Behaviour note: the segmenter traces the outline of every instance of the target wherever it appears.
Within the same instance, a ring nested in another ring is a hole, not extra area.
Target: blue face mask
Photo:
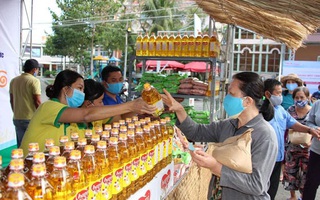
[[[270,99],[270,103],[271,102],[273,106],[277,106],[281,104],[283,100],[283,96],[282,95],[280,96],[271,95]]]
[[[35,78],[37,76],[37,72],[34,72],[33,76],[34,75]]]
[[[295,101],[295,105],[300,108],[301,108],[305,107],[308,103],[308,100],[302,100],[304,101],[300,100],[297,100],[299,101]]]
[[[298,84],[296,83],[288,83],[287,82],[286,87],[289,91],[293,91],[294,89],[298,87]]]
[[[77,89],[73,89],[73,93],[71,97],[68,97],[66,94],[66,98],[68,106],[71,107],[76,108],[82,105],[84,101],[85,95],[84,93]]]
[[[245,109],[242,104],[243,103],[243,99],[241,98],[231,96],[233,95],[227,94],[224,99],[223,101],[223,105],[226,112],[231,118],[235,118],[240,115],[243,110]]]
[[[117,83],[114,83],[110,84],[112,83],[108,84],[110,83],[106,84],[109,86],[105,88],[107,89],[106,90],[109,92],[113,94],[118,94],[120,93],[123,86],[123,83],[121,82]]]

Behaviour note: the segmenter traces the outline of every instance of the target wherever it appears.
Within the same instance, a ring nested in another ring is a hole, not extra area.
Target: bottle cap
[[[83,145],[87,145],[87,139],[85,138],[79,138],[78,141],[78,145],[85,146]]]
[[[81,152],[78,150],[72,150],[70,153],[70,157],[69,158],[73,160],[80,160],[81,158]]]
[[[132,119],[134,121],[138,121],[138,116],[133,116]]]
[[[66,142],[64,148],[66,150],[73,150],[75,147],[74,142],[70,141],[71,142]]]
[[[135,128],[135,124],[133,123],[129,123],[128,126],[129,129],[134,129]]]
[[[96,133],[101,133],[103,130],[101,126],[99,125],[94,127]]]
[[[109,138],[110,136],[110,131],[103,131],[101,134],[101,138]]]
[[[171,120],[171,119],[168,115],[166,118],[165,116],[165,120],[168,122],[172,121]]]
[[[107,145],[106,141],[98,141],[97,146],[97,148],[104,149],[106,149]]]
[[[23,149],[13,149],[11,153],[11,157],[12,159],[23,158],[24,154],[23,153]]]
[[[166,120],[164,119],[160,119],[160,123],[162,124],[166,124]]]
[[[54,158],[54,167],[61,168],[61,167],[65,167],[66,165],[66,158],[63,156],[58,156]]]
[[[28,147],[29,152],[32,152],[39,151],[39,144],[37,143],[29,143],[29,149]]]
[[[91,154],[95,152],[95,149],[93,145],[86,145],[84,151],[84,153],[88,153]]]
[[[10,162],[9,168],[11,171],[14,170],[22,170],[24,167],[24,160],[22,159],[12,159]]]
[[[127,130],[127,126],[120,126],[120,132],[126,132]]]
[[[146,124],[146,120],[144,119],[140,119],[140,124],[142,125]]]
[[[91,141],[98,142],[100,139],[100,135],[96,134],[95,134],[93,135],[92,136]]]
[[[9,174],[8,181],[8,187],[19,187],[24,185],[24,175],[21,173],[11,173],[13,174]]]
[[[74,140],[78,140],[79,136],[79,133],[75,132],[71,133],[71,139]]]
[[[143,132],[142,128],[138,127],[137,129],[136,127],[136,133],[138,134],[142,134]]]
[[[32,167],[32,176],[44,176],[46,173],[46,168],[44,164],[34,164]]]
[[[135,135],[135,134],[133,130],[128,130],[127,135],[129,137],[134,137]]]
[[[44,163],[45,161],[45,154],[42,152],[38,152],[34,154],[33,157],[33,163]]]
[[[114,145],[118,144],[118,138],[116,137],[110,137],[109,143],[112,144],[116,144]]]
[[[149,89],[150,91],[151,87],[150,82],[149,84],[148,82],[144,84],[144,89],[148,91]]]
[[[56,155],[60,155],[60,148],[57,146],[53,146],[49,148],[49,155],[56,156]]]
[[[155,126],[159,126],[160,124],[161,123],[157,120],[153,121],[153,122]]]
[[[125,120],[119,120],[119,122],[120,126],[126,125],[125,124]]]
[[[149,122],[148,124],[151,130],[152,129],[154,128],[154,123],[153,122]]]
[[[136,127],[140,127],[141,125],[140,121],[136,121],[134,122],[135,126]]]
[[[127,134],[120,133],[119,136],[119,140],[124,141],[122,140],[127,140]]]
[[[150,126],[149,125],[145,125],[143,129],[145,132],[150,132]]]
[[[111,135],[118,135],[119,134],[119,130],[115,128],[114,127],[111,131]]]
[[[132,118],[126,118],[126,122],[127,124],[132,122]]]
[[[151,118],[149,117],[145,117],[145,119],[146,123],[150,123],[151,122]]]
[[[59,141],[61,143],[69,142],[68,141],[68,136],[60,136]]]
[[[113,128],[119,128],[120,126],[119,122],[114,122],[113,124]]]
[[[45,146],[47,149],[52,146],[54,146],[54,140],[51,138],[47,139],[45,141]]]
[[[86,129],[85,132],[85,136],[87,137],[91,137],[92,135],[92,130],[90,129]]]
[[[111,130],[112,126],[111,128],[111,124],[105,124],[104,126],[104,130]]]

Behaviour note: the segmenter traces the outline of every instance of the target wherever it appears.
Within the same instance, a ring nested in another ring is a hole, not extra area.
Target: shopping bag
[[[289,129],[288,135],[289,141],[293,144],[310,144],[312,136],[311,134],[303,132],[298,132],[294,131],[291,129]]]

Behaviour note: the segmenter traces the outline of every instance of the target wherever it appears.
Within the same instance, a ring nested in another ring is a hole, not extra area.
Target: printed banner
[[[0,2],[0,106],[0,154],[3,158],[3,164],[5,167],[8,163],[10,158],[11,149],[16,147],[16,141],[15,130],[12,119],[13,118],[13,114],[11,109],[9,91],[9,84],[12,78],[19,75],[19,63],[20,41],[20,21],[21,19],[20,14],[21,4],[21,0],[5,0]]]

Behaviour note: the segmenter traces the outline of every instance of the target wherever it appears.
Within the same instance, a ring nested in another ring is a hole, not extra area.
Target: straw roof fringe
[[[315,32],[318,27],[320,27],[320,0],[303,0],[305,1],[297,0],[195,0],[198,5],[208,14],[218,22],[236,25],[246,28],[271,39],[285,43],[290,49],[296,49],[302,46],[302,42],[306,38],[308,34]]]

